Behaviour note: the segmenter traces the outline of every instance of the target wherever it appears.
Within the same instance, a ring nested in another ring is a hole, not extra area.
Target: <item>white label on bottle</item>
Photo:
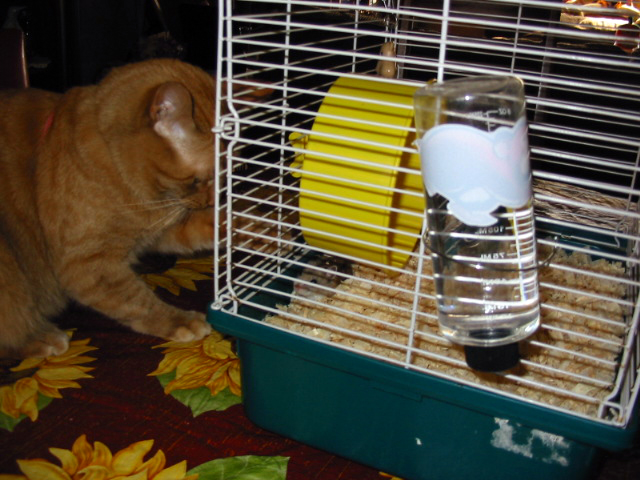
[[[423,178],[429,196],[440,194],[449,201],[448,208],[459,220],[468,225],[479,226],[495,225],[497,218],[490,214],[499,207],[516,208],[524,206],[531,196],[531,174],[529,162],[526,119],[522,118],[512,127],[500,127],[490,133],[471,126],[460,124],[444,124],[431,128],[418,143],[421,159]]]

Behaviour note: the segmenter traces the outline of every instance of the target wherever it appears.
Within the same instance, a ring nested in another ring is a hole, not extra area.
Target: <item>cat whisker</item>
[[[164,198],[166,199],[152,200],[147,200],[142,202],[138,202],[123,204],[120,205],[122,206],[136,206],[152,204],[157,204],[162,203],[173,202],[177,200],[178,199],[172,198]]]
[[[184,207],[184,200],[180,199],[166,199],[162,200],[152,201],[139,203],[125,204],[120,206],[127,207],[140,207],[138,208],[132,208],[127,210],[134,211],[151,211],[164,209],[174,207]]]
[[[165,215],[147,227],[153,236],[158,233],[173,223],[179,217],[183,214],[185,208],[177,207],[170,211]]]

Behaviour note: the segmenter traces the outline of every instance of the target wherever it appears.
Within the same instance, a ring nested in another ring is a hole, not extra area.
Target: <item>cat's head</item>
[[[213,178],[215,166],[214,141],[215,86],[213,77],[200,69],[177,60],[163,59],[141,62],[116,69],[99,84],[96,97],[99,113],[99,128],[112,153],[112,159],[124,177],[139,189],[138,194],[148,200],[180,198],[187,208],[205,208],[213,203]]]
[[[199,120],[196,115],[196,100],[207,104],[204,100],[194,98],[189,88],[182,83],[171,81],[162,84],[156,88],[149,106],[149,115],[153,131],[169,148],[172,154],[155,158],[154,164],[158,173],[157,180],[162,189],[181,197],[189,208],[203,208],[213,205],[213,197],[214,151],[212,126],[206,116]]]
[[[219,160],[215,158],[213,129],[215,122],[216,102],[214,77],[196,67],[175,59],[156,59],[127,65],[114,70],[98,86],[96,98],[101,135],[107,142],[119,169],[140,191],[140,196],[150,200],[181,199],[187,208],[197,209],[212,206],[214,197],[214,173]],[[273,91],[269,88],[256,89],[235,81],[232,88],[234,98],[255,102],[267,100]]]

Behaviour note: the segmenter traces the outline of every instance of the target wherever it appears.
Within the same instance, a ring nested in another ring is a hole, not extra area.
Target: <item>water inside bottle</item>
[[[494,346],[516,342],[527,337],[538,328],[540,315],[538,299],[537,262],[532,201],[517,209],[499,208],[491,214],[498,220],[491,226],[473,226],[464,224],[447,210],[447,199],[439,195],[427,197],[428,230],[427,241],[433,258],[440,326],[441,333],[455,343],[476,346]]]

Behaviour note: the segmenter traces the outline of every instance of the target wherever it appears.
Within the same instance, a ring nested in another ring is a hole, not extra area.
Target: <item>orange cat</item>
[[[178,341],[189,341],[201,338],[211,332],[203,314],[181,310],[162,302],[130,268],[140,254],[149,251],[185,253],[212,248],[213,222],[213,166],[214,78],[197,68],[175,60],[152,60],[115,69],[99,85],[72,89],[63,95],[31,89],[0,92],[0,357],[50,356],[63,353],[68,347],[67,336],[49,321],[71,299],[97,310],[136,331]]]

